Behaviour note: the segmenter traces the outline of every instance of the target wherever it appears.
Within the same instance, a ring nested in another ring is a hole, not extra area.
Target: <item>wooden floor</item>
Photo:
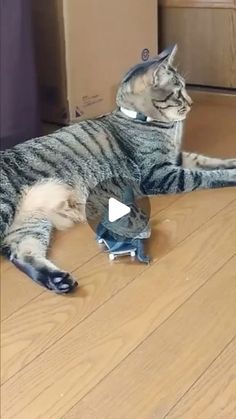
[[[68,232],[56,234],[51,255],[58,265],[73,272],[74,276],[80,279],[80,287],[74,295],[62,297],[43,290],[5,261],[2,262],[1,295],[2,325],[2,419],[13,419],[171,419],[236,419],[236,188],[222,190],[206,191],[179,196],[152,198],[152,223],[153,233],[147,248],[154,259],[149,268],[124,258],[110,264],[106,255],[101,253],[88,226],[78,226]],[[186,135],[186,148],[221,156],[236,156],[236,108],[196,104],[188,120]]]

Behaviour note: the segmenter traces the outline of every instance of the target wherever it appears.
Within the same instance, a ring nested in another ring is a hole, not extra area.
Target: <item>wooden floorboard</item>
[[[236,199],[176,247],[164,258],[159,262],[154,263],[126,287],[82,322],[76,326],[47,350],[38,356],[30,363],[10,378],[3,387],[3,399],[6,403],[5,408],[5,418],[34,417],[34,412],[40,411],[42,417],[55,417],[66,412],[70,406],[80,399],[95,385],[115,367],[144,340],[186,300],[229,260],[235,254],[236,242],[236,224],[231,224],[235,217],[236,207]],[[52,405],[50,393],[53,397],[54,402]],[[31,321],[34,333],[33,316]],[[235,305],[231,306],[235,313]],[[221,257],[217,257],[220,251]]]
[[[64,232],[56,232],[53,240],[49,254],[54,263],[63,269],[73,272],[88,261],[97,254],[99,254],[100,250],[95,240],[94,234],[90,228],[86,225],[78,225],[68,231]],[[15,267],[5,260],[1,260],[1,319],[4,320],[32,300],[44,293],[44,290],[30,280],[22,273],[17,271]],[[151,202],[151,216],[153,216],[179,199],[180,198],[176,196],[161,197]]]
[[[100,419],[119,419],[123,417],[131,419],[165,418],[170,408],[202,373],[206,370],[209,365],[233,338],[236,334],[236,322],[231,320],[235,318],[236,284],[235,278],[236,266],[236,257],[234,257],[212,278],[202,287],[171,316],[127,358],[84,398],[67,414],[62,419],[89,419],[93,418]],[[235,388],[231,387],[230,400],[235,396]],[[189,416],[189,418],[201,418],[201,416]],[[223,417],[227,419],[234,418],[234,411],[233,416]]]
[[[171,411],[167,414],[166,418],[171,419],[186,419],[199,418],[204,419],[213,418],[215,419],[236,418],[236,412],[236,337],[235,337],[212,363],[195,383],[189,389]]]
[[[7,419],[142,419],[236,419],[235,397],[236,333],[236,187],[222,190],[203,191],[181,196],[157,197],[151,199],[152,235],[146,248],[154,260],[150,266],[144,266],[125,258],[109,263],[107,255],[101,252],[94,239],[94,233],[84,224],[69,231],[56,233],[49,255],[57,265],[72,272],[79,279],[80,287],[73,295],[64,297],[45,291],[5,260],[1,262],[1,348],[2,418]],[[185,148],[222,157],[236,157],[236,120],[234,107],[197,104],[187,122]]]
[[[134,263],[127,259],[125,264],[121,261],[110,264],[106,254],[99,253],[76,271],[76,276],[81,277],[81,287],[75,295],[63,297],[52,293],[44,292],[27,304],[6,320],[2,322],[2,359],[1,378],[2,383],[31,361],[39,354],[50,346],[63,335],[120,290],[122,289],[144,271],[148,269],[145,265]],[[154,262],[160,263],[161,259],[166,255],[179,243],[232,201],[232,192],[228,189],[219,191],[204,191],[193,195],[188,194],[173,202],[166,208],[154,215],[151,221],[155,233],[147,250],[152,256]],[[152,199],[158,202],[158,197]],[[17,344],[20,337],[20,345]]]
[[[193,105],[193,109],[186,123],[185,137],[184,144],[184,148],[188,150],[215,156],[228,158],[236,156],[236,143],[235,139],[236,131],[236,117],[235,119],[236,110],[236,106],[210,105],[197,103]]]

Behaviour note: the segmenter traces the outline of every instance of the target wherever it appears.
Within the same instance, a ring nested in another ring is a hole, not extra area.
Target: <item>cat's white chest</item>
[[[182,121],[178,121],[176,124],[174,135],[174,143],[175,145],[177,150],[179,150],[181,147],[183,135],[183,123]]]

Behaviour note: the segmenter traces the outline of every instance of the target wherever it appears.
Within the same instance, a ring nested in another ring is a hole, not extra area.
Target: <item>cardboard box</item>
[[[42,116],[45,121],[60,123],[68,123],[110,112],[115,106],[115,97],[118,84],[125,72],[133,65],[142,60],[146,60],[157,53],[157,0],[49,0],[32,0],[34,21],[36,53],[40,90],[42,102]]]

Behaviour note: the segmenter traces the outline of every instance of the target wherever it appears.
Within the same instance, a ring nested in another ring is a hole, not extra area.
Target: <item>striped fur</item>
[[[89,120],[63,128],[51,135],[30,140],[1,154],[1,240],[2,252],[19,268],[40,284],[57,292],[64,293],[73,290],[77,284],[69,274],[60,270],[47,259],[47,252],[53,228],[64,229],[76,222],[86,221],[85,205],[89,192],[98,184],[109,179],[114,179],[112,190],[120,198],[126,177],[136,184],[136,194],[158,194],[186,192],[198,189],[231,186],[236,186],[236,159],[222,160],[182,152],[181,147],[183,123],[192,103],[185,89],[184,80],[171,65],[176,51],[175,49],[164,59],[154,59],[148,64],[135,66],[124,79],[117,92],[117,105],[141,113],[151,118],[151,122],[145,122],[127,117],[118,109],[107,115],[93,120]],[[91,210],[91,215],[96,215],[96,204]],[[95,197],[102,204],[102,197]],[[109,190],[103,190],[109,196]]]

